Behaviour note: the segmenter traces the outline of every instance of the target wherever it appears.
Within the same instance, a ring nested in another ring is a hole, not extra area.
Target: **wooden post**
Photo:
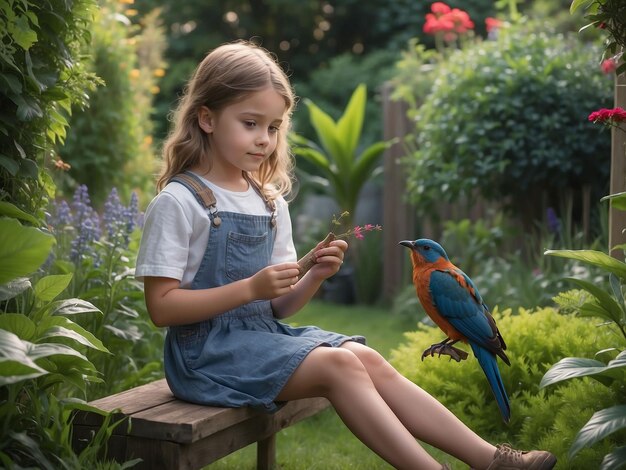
[[[626,126],[622,124],[620,129],[612,128],[612,135],[611,176],[610,185],[610,194],[614,194],[626,191]],[[609,212],[609,253],[620,260],[624,259],[623,251],[612,249],[617,245],[626,243],[626,236],[623,232],[626,228],[626,212],[610,207]],[[615,86],[615,107],[620,107],[626,110],[626,72],[616,77]]]
[[[405,249],[397,245],[399,241],[416,237],[413,232],[414,220],[406,199],[406,187],[405,170],[398,160],[406,154],[403,139],[408,133],[410,124],[407,117],[407,106],[405,102],[391,100],[392,87],[390,83],[385,83],[382,90],[383,99],[384,135],[385,140],[396,138],[399,140],[384,153],[383,225],[383,299],[390,300],[408,281],[408,263],[409,259]]]

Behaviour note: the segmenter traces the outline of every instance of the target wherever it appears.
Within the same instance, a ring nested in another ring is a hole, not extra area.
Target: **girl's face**
[[[199,112],[199,125],[210,137],[211,146],[210,151],[212,168],[209,174],[220,180],[240,181],[243,171],[253,172],[258,170],[263,162],[267,160],[276,148],[279,128],[283,121],[286,108],[284,99],[272,87],[260,91],[254,92],[243,100],[228,106],[218,112],[214,112],[203,106]]]

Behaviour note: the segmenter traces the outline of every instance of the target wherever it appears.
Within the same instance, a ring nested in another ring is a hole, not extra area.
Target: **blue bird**
[[[459,341],[469,343],[491,387],[504,421],[508,422],[510,418],[510,404],[497,363],[496,356],[500,357],[509,366],[510,362],[505,352],[506,345],[489,310],[472,281],[466,274],[452,263],[441,245],[429,239],[419,239],[414,241],[401,241],[399,244],[409,248],[413,269],[413,282],[419,299],[427,314],[442,330],[448,336],[445,340],[432,346],[424,351],[422,357],[446,354],[458,362],[467,358],[467,353],[452,346]]]

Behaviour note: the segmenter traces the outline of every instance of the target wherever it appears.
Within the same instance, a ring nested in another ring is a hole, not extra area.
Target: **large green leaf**
[[[71,281],[73,275],[70,272],[69,274],[53,275],[49,275],[42,278],[36,283],[34,290],[35,296],[39,301],[49,302],[55,299],[59,294],[65,290]]]
[[[21,381],[31,379],[47,374],[47,371],[35,363],[33,358],[29,357],[27,350],[27,343],[23,341],[15,334],[0,328],[0,386],[4,386],[20,382]]]
[[[39,222],[37,218],[25,212],[14,205],[6,201],[0,201],[0,216],[6,216],[11,218],[15,218],[30,222],[31,223],[36,226],[38,226]]]
[[[36,324],[29,318],[26,315],[14,313],[0,314],[0,328],[15,334],[21,339],[29,341],[33,339],[36,333]]]
[[[599,303],[595,306],[600,307],[594,309],[592,305],[585,305],[581,310],[591,309],[589,310],[594,312],[593,314],[612,321],[619,324],[623,314],[621,307],[610,294],[606,291],[589,282],[575,278],[566,278],[564,279],[574,283],[591,294]]]
[[[329,162],[327,158],[320,152],[312,148],[307,148],[301,147],[294,150],[296,154],[302,157],[326,173],[331,171]]]
[[[618,276],[626,282],[626,264],[602,252],[591,250],[548,250],[543,254],[578,260],[588,264],[600,267]]]
[[[70,299],[66,299],[53,302],[46,307],[50,315],[73,315],[87,313],[102,313],[100,310],[88,301],[76,298],[72,298]]]
[[[626,192],[619,192],[621,193],[616,193],[602,198],[601,201],[609,200],[612,207],[622,211],[626,211]]]
[[[622,429],[626,428],[626,405],[616,405],[596,412],[586,424],[579,431],[569,451],[570,458],[573,458],[579,451],[585,447],[591,446],[611,434]]]
[[[570,6],[570,13],[573,13],[581,7],[588,4],[591,4],[593,0],[573,0]]]
[[[351,159],[355,157],[358,144],[361,136],[365,112],[365,108],[367,97],[367,89],[365,84],[360,83],[354,91],[343,114],[338,121],[337,126],[338,138],[343,149],[343,154],[346,158]]]
[[[55,240],[53,236],[45,233],[36,228],[22,226],[16,219],[0,218],[0,285],[5,284],[17,278],[28,275],[36,270],[46,261]]]
[[[13,298],[32,287],[32,285],[29,278],[25,277],[21,277],[13,280],[5,284],[0,286],[0,301],[7,300]]]
[[[44,339],[70,339],[90,348],[109,353],[109,351],[98,338],[81,326],[75,323],[63,316],[50,316],[41,321],[37,326],[37,343]]]
[[[335,121],[326,113],[322,110],[310,100],[305,100],[309,111],[311,124],[314,128],[322,146],[326,152],[329,159],[339,166],[341,171],[341,164],[344,159],[342,156],[343,148],[340,142]]]
[[[557,383],[564,380],[578,377],[591,376],[606,384],[609,381],[615,379],[623,379],[626,374],[626,351],[623,351],[613,360],[606,364],[593,359],[571,357],[562,359],[551,367],[544,375],[540,383],[540,388]]]

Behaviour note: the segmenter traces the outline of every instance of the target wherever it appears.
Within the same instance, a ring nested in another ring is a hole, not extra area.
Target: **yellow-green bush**
[[[437,398],[478,434],[493,442],[510,442],[520,447],[548,449],[556,454],[563,468],[597,468],[607,450],[600,445],[580,453],[572,462],[568,462],[566,454],[578,430],[604,402],[613,403],[615,390],[600,386],[590,394],[590,388],[597,384],[590,379],[565,382],[561,385],[539,390],[539,384],[544,373],[557,361],[568,356],[593,357],[596,351],[611,343],[609,329],[599,328],[594,320],[570,315],[560,315],[553,307],[533,310],[520,309],[515,315],[510,309],[500,312],[494,309],[493,315],[508,346],[507,353],[511,361],[510,367],[498,360],[505,386],[511,401],[511,419],[508,425],[503,422],[484,374],[471,353],[467,361],[457,363],[446,358],[428,357],[422,362],[421,353],[431,345],[442,340],[445,336],[438,328],[421,325],[417,331],[406,333],[407,341],[392,352],[390,361],[401,373]]]

